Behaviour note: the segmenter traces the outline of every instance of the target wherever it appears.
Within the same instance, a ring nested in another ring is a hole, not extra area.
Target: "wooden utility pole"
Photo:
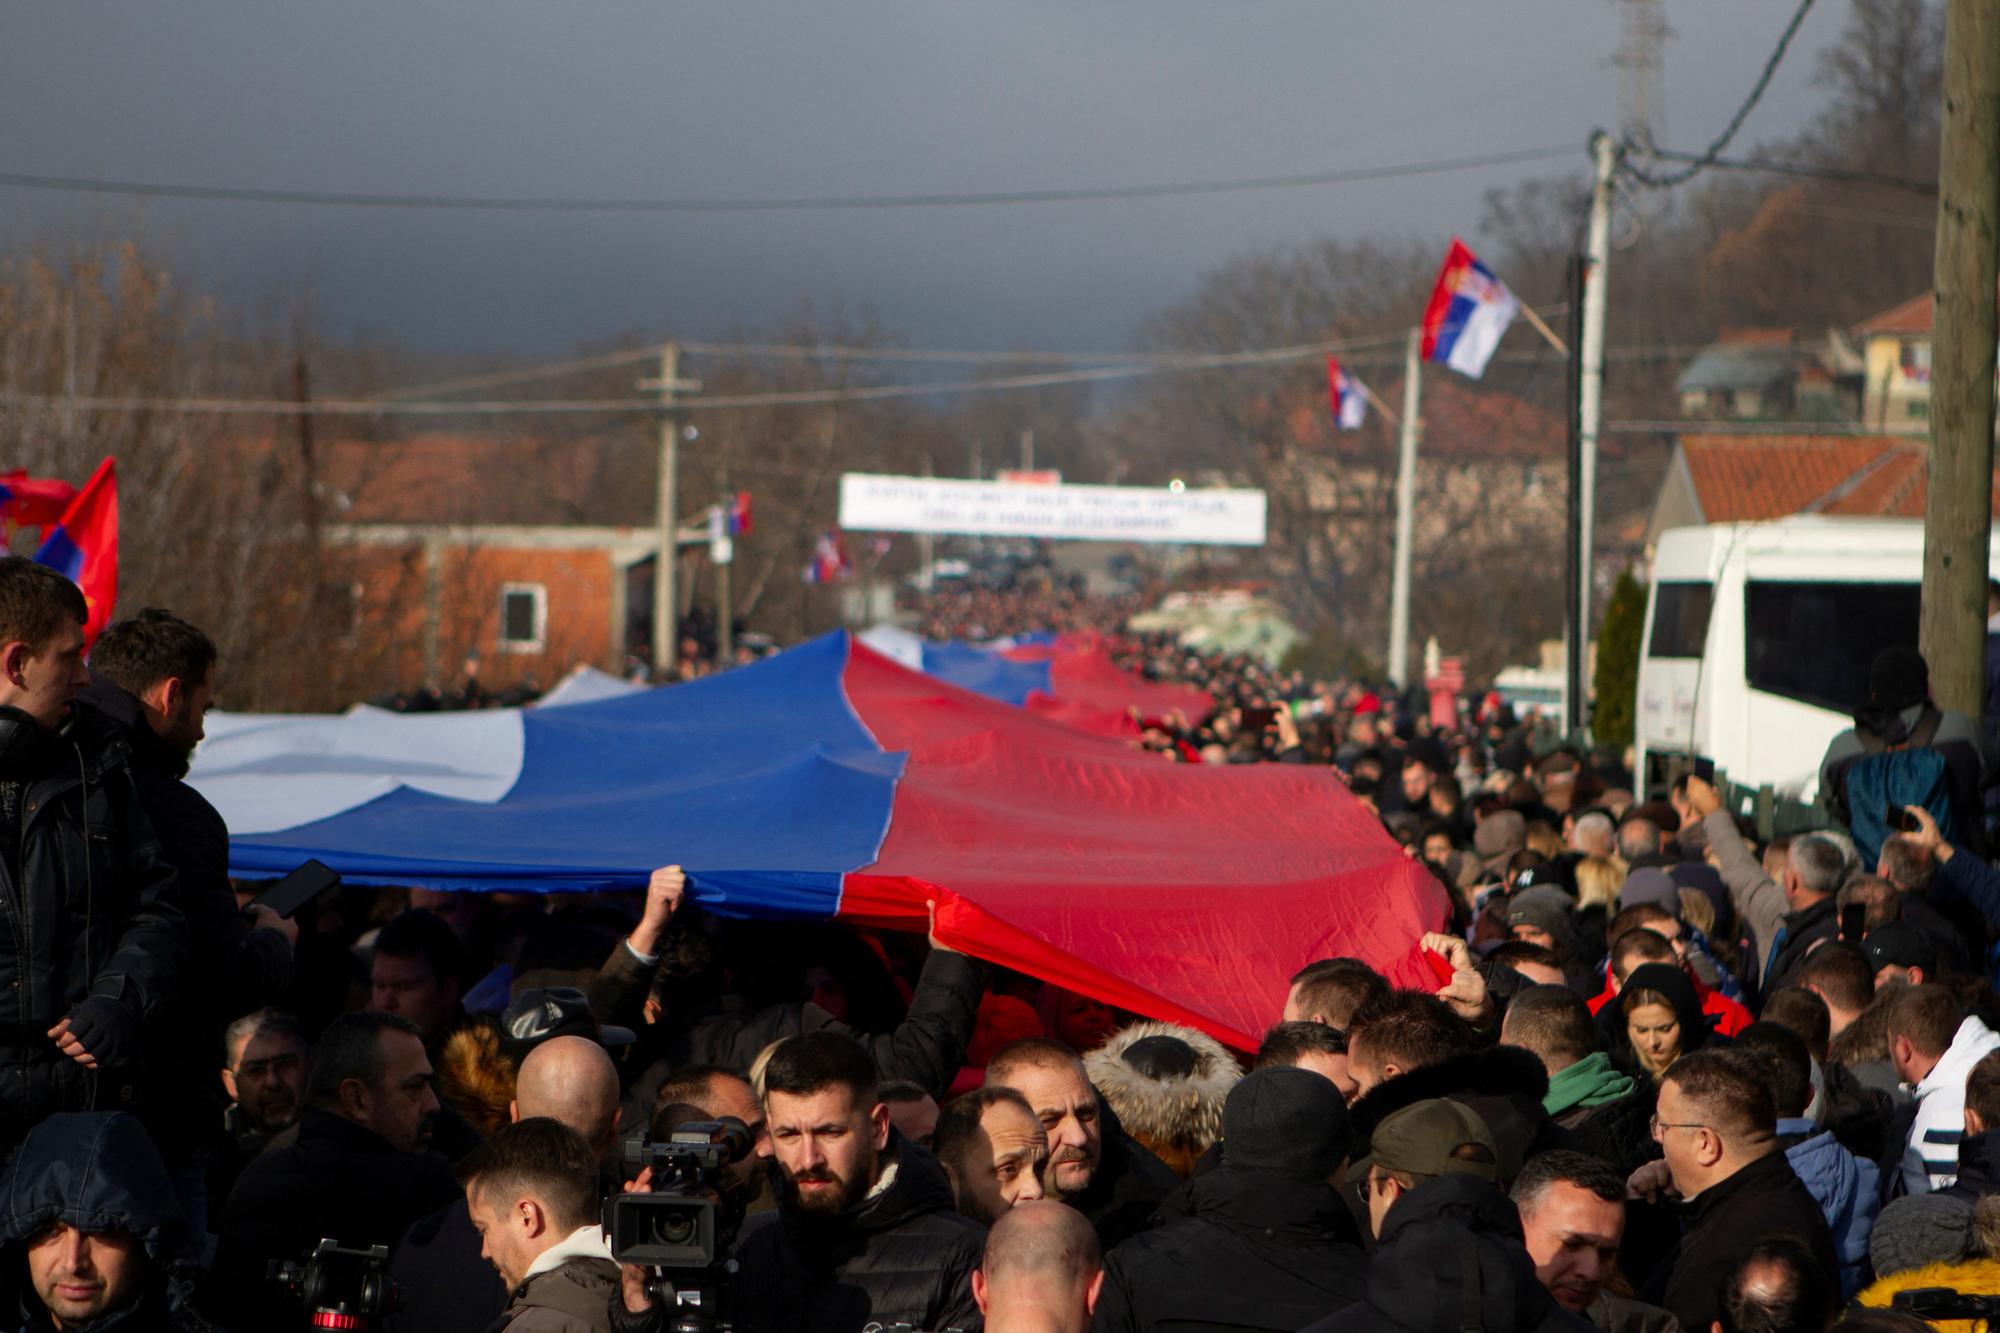
[[[1983,711],[1986,605],[1992,508],[1997,261],[2000,257],[2000,9],[1990,0],[1948,0],[1944,58],[1938,219],[1934,273],[1930,444],[1920,638],[1937,704],[1978,718]]]
[[[1394,543],[1387,670],[1390,681],[1400,690],[1409,686],[1409,611],[1414,535],[1414,495],[1417,454],[1420,438],[1420,377],[1422,329],[1410,329],[1406,349],[1403,413],[1400,424]]]
[[[683,423],[674,408],[677,392],[699,390],[699,382],[679,379],[680,348],[671,341],[662,347],[660,378],[656,381],[641,381],[639,388],[658,391],[661,403],[658,437],[658,486],[656,508],[658,535],[653,596],[652,652],[654,673],[661,678],[678,662],[679,574],[678,451]]]

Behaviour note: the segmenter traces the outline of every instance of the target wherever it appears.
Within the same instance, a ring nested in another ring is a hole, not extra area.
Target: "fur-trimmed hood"
[[[439,1096],[483,1137],[489,1137],[510,1122],[510,1108],[515,1096],[518,1068],[501,1052],[499,1030],[489,1022],[474,1022],[451,1034],[439,1057],[437,1076]]]
[[[1903,1271],[1881,1278],[1861,1291],[1856,1299],[1860,1305],[1872,1308],[1891,1308],[1896,1293],[1927,1288],[1946,1288],[1969,1294],[2000,1294],[2000,1260],[1975,1257],[1956,1262],[1937,1263]],[[1943,1333],[1974,1333],[1985,1326],[1983,1321],[1935,1321],[1932,1326]]]
[[[1420,1101],[1446,1097],[1466,1105],[1486,1121],[1499,1150],[1502,1183],[1508,1184],[1531,1152],[1570,1145],[1573,1137],[1553,1123],[1543,1105],[1549,1087],[1546,1069],[1531,1051],[1507,1046],[1494,1046],[1430,1067],[1399,1075],[1377,1086],[1349,1108],[1355,1137],[1351,1160],[1357,1161],[1368,1154],[1374,1129],[1393,1112]]]
[[[1224,1104],[1230,1090],[1243,1075],[1233,1055],[1215,1039],[1189,1027],[1144,1020],[1125,1027],[1084,1059],[1088,1077],[1109,1104],[1125,1131],[1173,1165],[1175,1156],[1185,1156],[1188,1165],[1220,1137]],[[1193,1069],[1184,1076],[1152,1079],[1126,1061],[1126,1052],[1139,1041],[1156,1037],[1172,1038],[1185,1044],[1194,1054]]]

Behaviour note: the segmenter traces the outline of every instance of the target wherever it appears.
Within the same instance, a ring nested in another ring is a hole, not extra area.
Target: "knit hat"
[[[1318,1073],[1291,1067],[1274,1067],[1251,1073],[1236,1083],[1226,1099],[1222,1120],[1224,1165],[1237,1170],[1263,1171],[1300,1181],[1325,1181],[1347,1156],[1353,1137],[1346,1106],[1335,1084]]]
[[[1642,903],[1656,905],[1678,916],[1679,912],[1678,887],[1668,872],[1660,868],[1650,866],[1633,870],[1626,879],[1619,895],[1619,908],[1623,910]]]
[[[1492,1182],[1498,1174],[1498,1150],[1488,1125],[1473,1111],[1460,1103],[1445,1098],[1414,1102],[1383,1119],[1370,1138],[1370,1162],[1377,1167],[1423,1176],[1469,1174]],[[1489,1157],[1484,1162],[1453,1157],[1454,1152],[1472,1143],[1485,1147]]]
[[[1973,1206],[1966,1201],[1935,1194],[1906,1196],[1889,1203],[1880,1213],[1869,1242],[1870,1256],[1877,1275],[1882,1277],[1935,1263],[1956,1262],[1966,1256],[1972,1244]]]
[[[1872,710],[1897,711],[1925,702],[1929,696],[1928,666],[1920,652],[1913,646],[1893,646],[1880,651],[1870,663],[1867,707]]]

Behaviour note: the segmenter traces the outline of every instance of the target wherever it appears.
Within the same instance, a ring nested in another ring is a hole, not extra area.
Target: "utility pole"
[[[1031,428],[1021,431],[1020,441],[1021,459],[1021,467],[1024,472],[1032,472],[1034,468],[1034,432]]]
[[[674,667],[678,659],[678,562],[679,540],[678,490],[678,454],[682,424],[674,406],[677,392],[699,389],[699,382],[679,379],[680,348],[671,340],[662,347],[660,378],[656,381],[642,381],[639,388],[656,390],[660,395],[661,408],[658,436],[658,484],[656,510],[658,537],[654,583],[652,649],[654,672],[660,676]]]
[[[1943,68],[1938,224],[1934,265],[1931,418],[1920,636],[1937,704],[1978,718],[1983,713],[1985,614],[1991,533],[1996,344],[1996,255],[2000,255],[2000,13],[1990,0],[1948,0]]]
[[[1570,255],[1567,294],[1570,309],[1568,354],[1566,358],[1566,462],[1567,474],[1565,526],[1565,664],[1562,706],[1564,736],[1577,738],[1583,734],[1588,693],[1585,675],[1585,640],[1578,605],[1586,581],[1580,575],[1584,562],[1581,515],[1583,463],[1581,441],[1581,369],[1583,310],[1580,294],[1586,281],[1590,262],[1581,251]]]
[[[1617,162],[1617,145],[1601,131],[1593,135],[1591,143],[1594,171],[1583,279],[1583,307],[1578,370],[1578,444],[1580,459],[1577,481],[1577,592],[1574,632],[1579,662],[1588,662],[1594,566],[1595,497],[1598,445],[1601,427],[1610,222],[1613,177]],[[1582,700],[1568,701],[1569,716],[1579,721],[1589,713]]]
[[[1411,329],[1407,341],[1396,500],[1396,516],[1387,671],[1392,684],[1401,690],[1409,685],[1409,609],[1414,518],[1414,489],[1419,432],[1421,329]]]
[[[719,665],[726,667],[732,662],[734,649],[732,576],[734,539],[729,530],[729,515],[733,511],[734,497],[727,489],[727,470],[725,464],[725,488],[723,501],[716,511],[710,554],[714,563],[717,607],[717,656]]]

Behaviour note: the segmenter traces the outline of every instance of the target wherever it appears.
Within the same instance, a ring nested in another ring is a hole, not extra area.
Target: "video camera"
[[[663,1143],[640,1136],[626,1142],[623,1160],[628,1171],[652,1170],[651,1192],[614,1195],[606,1204],[605,1226],[617,1262],[651,1269],[653,1298],[677,1312],[669,1326],[684,1333],[729,1327],[720,1314],[733,1266],[724,1258],[732,1247],[744,1217],[744,1202],[726,1173],[749,1154],[753,1139],[746,1125],[733,1117],[683,1124]]]
[[[334,1239],[324,1238],[301,1264],[282,1260],[271,1265],[270,1277],[303,1302],[309,1317],[308,1327],[315,1329],[365,1330],[397,1306],[396,1288],[386,1274],[388,1247],[379,1245],[365,1249],[341,1247]]]
[[[1928,1322],[1949,1321],[1992,1321],[2000,1318],[2000,1295],[1962,1293],[1950,1288],[1934,1287],[1908,1290],[1895,1293],[1892,1299],[1892,1308],[1912,1314]]]

